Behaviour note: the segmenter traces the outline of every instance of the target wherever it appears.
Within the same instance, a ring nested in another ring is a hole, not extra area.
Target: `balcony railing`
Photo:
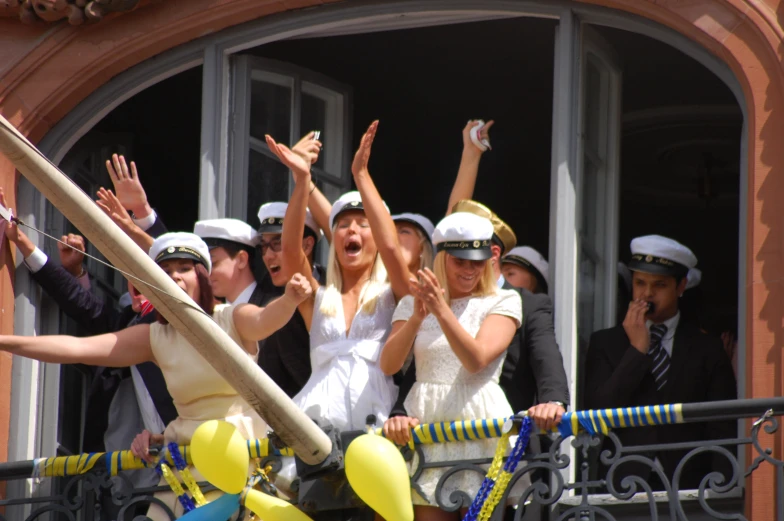
[[[643,519],[662,520],[743,519],[745,483],[763,465],[773,465],[775,493],[779,504],[784,503],[784,462],[773,457],[773,449],[760,441],[761,432],[771,436],[778,431],[778,417],[784,414],[784,398],[726,402],[721,411],[709,404],[692,404],[697,410],[703,405],[707,407],[700,421],[756,418],[748,435],[728,439],[642,446],[623,446],[615,433],[591,435],[583,430],[575,436],[550,438],[550,448],[538,454],[526,454],[513,476],[499,505],[513,505],[495,509],[492,521],[543,519],[585,521],[599,519]],[[123,472],[112,478],[108,466],[102,460],[85,474],[63,478],[34,478],[33,497],[0,499],[0,521],[102,521],[107,520],[144,521],[147,508],[152,503],[162,504],[153,496],[157,492],[171,490],[167,487],[134,488]],[[450,511],[468,507],[474,499],[462,491],[444,493],[451,480],[465,473],[474,473],[484,478],[489,460],[453,461],[427,461],[420,446],[402,449],[407,459],[417,456],[412,488],[417,489],[416,479],[424,468],[447,468],[436,489],[437,506]],[[318,487],[309,487],[314,496],[300,497],[300,506],[317,519],[373,519],[372,513],[357,507],[362,504],[350,491],[342,497],[318,497]],[[718,460],[729,475],[711,472],[704,476],[696,489],[683,490],[680,484],[682,471],[706,454]],[[36,461],[0,464],[0,481],[5,481],[8,489],[12,481],[31,478],[40,463]],[[660,455],[669,451],[685,451],[673,475],[666,476],[652,454]],[[651,470],[654,480],[632,475],[616,478],[631,463]],[[780,507],[766,519],[784,521],[784,513]],[[269,456],[263,463],[279,468],[280,456]],[[201,484],[203,492],[213,489],[207,484]],[[750,461],[742,463],[750,452]]]

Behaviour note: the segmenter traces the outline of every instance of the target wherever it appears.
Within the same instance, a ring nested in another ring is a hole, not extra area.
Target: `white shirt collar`
[[[500,275],[497,281],[497,284],[498,288],[503,288],[504,285],[506,281],[505,280],[503,276],[504,275]]]
[[[667,331],[662,338],[662,343],[666,350],[671,356],[672,348],[672,341],[680,319],[680,312],[678,311],[674,316],[667,320],[662,323],[667,327]],[[650,330],[651,325],[653,325],[653,322],[649,320],[646,320],[646,327]]]
[[[258,284],[254,281],[242,291],[234,301],[229,301],[227,298],[226,302],[231,305],[248,303],[250,298],[254,291],[257,285]]]

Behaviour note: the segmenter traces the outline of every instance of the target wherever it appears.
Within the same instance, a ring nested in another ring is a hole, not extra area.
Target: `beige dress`
[[[223,420],[233,424],[245,439],[264,438],[269,428],[261,418],[199,353],[170,325],[155,323],[150,326],[150,338],[153,355],[164,376],[178,414],[177,418],[168,425],[164,433],[166,443],[175,442],[181,445],[189,444],[192,436],[197,427],[206,421],[216,419]],[[212,318],[239,346],[243,345],[234,325],[233,316],[234,305],[216,305]],[[174,493],[160,493],[154,496],[171,508],[178,517],[184,512]],[[154,521],[169,520],[168,515],[156,505],[151,505],[147,516]],[[203,477],[192,466],[191,471],[197,481],[203,481]],[[258,351],[252,355],[248,353],[248,358],[256,363]],[[208,501],[220,494],[206,494]],[[161,486],[167,483],[161,479]]]

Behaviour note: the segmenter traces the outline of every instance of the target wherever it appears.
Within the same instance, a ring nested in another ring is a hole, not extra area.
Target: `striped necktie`
[[[667,375],[670,365],[670,357],[662,344],[662,340],[667,331],[667,326],[663,324],[655,324],[650,326],[650,347],[648,355],[652,357],[653,363],[652,373],[655,379],[657,390],[661,390],[663,386],[667,383]]]

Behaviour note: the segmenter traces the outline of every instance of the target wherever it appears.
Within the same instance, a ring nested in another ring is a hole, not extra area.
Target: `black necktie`
[[[650,326],[650,348],[648,354],[653,360],[653,366],[652,373],[655,379],[657,390],[661,390],[663,386],[667,383],[667,375],[670,365],[670,357],[662,344],[662,340],[667,331],[667,326],[663,324],[655,324]]]

